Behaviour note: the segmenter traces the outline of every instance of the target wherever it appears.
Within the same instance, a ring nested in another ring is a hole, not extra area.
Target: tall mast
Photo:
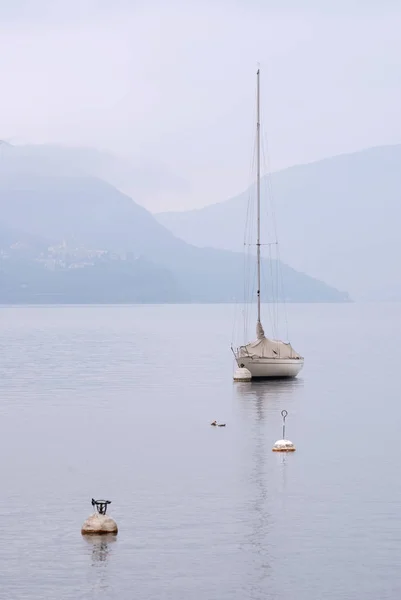
[[[260,69],[258,69],[257,74],[257,322],[260,323],[261,319],[261,300],[260,296],[261,280],[260,255]]]

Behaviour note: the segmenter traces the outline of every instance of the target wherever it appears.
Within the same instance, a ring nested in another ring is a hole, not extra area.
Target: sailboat
[[[256,184],[257,198],[257,240],[256,244],[257,250],[257,309],[256,340],[242,346],[233,351],[238,367],[248,369],[252,378],[295,378],[304,366],[304,358],[294,350],[290,343],[271,339],[265,336],[261,320],[261,256],[260,207],[261,203],[260,160],[261,141],[260,136],[260,69],[257,73],[257,116],[256,120],[257,148],[257,180]]]

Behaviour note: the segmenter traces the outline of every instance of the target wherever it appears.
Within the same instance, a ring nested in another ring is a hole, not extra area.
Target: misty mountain
[[[203,302],[222,302],[243,298],[243,257],[239,254],[210,248],[200,249],[177,238],[147,211],[111,185],[101,180],[88,176],[64,176],[59,171],[57,175],[34,174],[35,169],[11,169],[7,172],[4,166],[0,174],[0,210],[2,226],[10,231],[18,231],[50,243],[58,243],[65,239],[69,246],[81,246],[118,252],[131,252],[137,257],[144,257],[154,265],[166,269],[173,277],[176,287],[184,301]],[[290,301],[343,301],[348,299],[347,294],[339,292],[319,281],[297,272],[286,265],[273,262],[264,266],[264,271],[280,269],[284,284],[284,297]]]
[[[89,176],[102,179],[133,198],[140,198],[142,203],[149,204],[156,203],[161,196],[164,201],[171,196],[176,197],[186,193],[190,185],[181,177],[172,172],[165,165],[138,157],[129,159],[106,151],[85,147],[68,147],[57,145],[27,145],[15,146],[8,143],[0,143],[0,170],[7,174],[18,173],[35,175],[70,176],[76,177]]]
[[[11,228],[0,221],[0,250],[18,245],[19,249],[19,254],[22,256],[26,255],[28,257],[37,256],[47,248],[51,242],[47,239],[33,234]]]
[[[0,303],[18,304],[23,303],[35,304],[50,303],[75,303],[79,304],[90,303],[165,303],[189,301],[189,296],[177,286],[175,279],[168,270],[142,258],[133,261],[97,260],[91,265],[85,265],[80,268],[60,268],[49,270],[38,261],[30,259],[18,252],[17,256],[0,260]]]
[[[374,148],[352,154],[339,156],[310,164],[298,166],[274,173],[270,177],[282,259],[298,270],[306,272],[339,288],[349,290],[353,298],[393,299],[401,296],[401,280],[398,276],[401,251],[401,238],[399,233],[401,189],[401,145]],[[253,195],[253,188],[232,199],[197,210],[156,214],[159,222],[171,230],[175,235],[200,247],[207,246],[224,249],[239,250],[243,242],[245,217],[248,198]],[[264,178],[262,189],[262,214],[266,214],[269,207],[267,178]]]

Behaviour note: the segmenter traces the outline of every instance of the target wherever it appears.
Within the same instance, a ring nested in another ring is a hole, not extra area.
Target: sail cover
[[[289,358],[296,359],[302,358],[292,347],[290,343],[286,343],[279,340],[272,340],[266,337],[262,326],[259,321],[257,324],[257,339],[254,341],[240,347],[239,352],[239,357],[268,358]]]

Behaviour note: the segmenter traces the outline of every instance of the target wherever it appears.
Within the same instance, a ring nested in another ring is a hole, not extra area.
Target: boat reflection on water
[[[300,378],[293,378],[291,379],[253,380],[250,382],[238,382],[233,385],[234,391],[234,397],[246,402],[246,409],[251,409],[255,414],[258,419],[263,419],[265,415],[280,406],[281,411],[284,407],[288,410],[295,400],[294,396],[294,392],[301,390],[304,385],[304,380]],[[287,405],[284,406],[283,402],[288,400]]]
[[[253,381],[246,383],[234,383],[233,388],[234,410],[237,414],[236,421],[243,442],[239,446],[238,461],[243,465],[243,493],[248,505],[249,533],[244,542],[252,556],[252,570],[247,573],[255,593],[262,597],[272,585],[271,577],[273,572],[276,558],[276,539],[285,506],[288,467],[292,461],[288,457],[272,452],[272,446],[280,434],[282,425],[281,410],[287,407],[291,415],[291,409],[303,388],[303,379],[289,379],[285,380]]]

